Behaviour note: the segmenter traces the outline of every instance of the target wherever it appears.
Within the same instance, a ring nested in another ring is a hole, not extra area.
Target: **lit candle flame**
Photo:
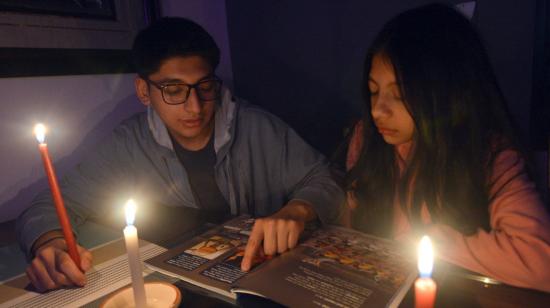
[[[136,205],[133,199],[129,199],[126,204],[125,207],[125,214],[127,225],[133,225],[135,220],[136,209]]]
[[[430,238],[427,236],[423,236],[418,247],[418,266],[419,272],[421,277],[430,277],[433,269],[434,255],[432,244]]]
[[[39,143],[44,143],[46,131],[46,127],[43,124],[39,123],[35,125],[34,130],[35,136]]]

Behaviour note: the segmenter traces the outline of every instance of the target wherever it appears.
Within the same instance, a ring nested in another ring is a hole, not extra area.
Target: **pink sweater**
[[[431,224],[428,210],[425,204],[421,212],[423,223],[432,225],[428,229],[437,251],[437,256],[446,261],[515,286],[530,288],[550,292],[550,217],[533,183],[524,172],[524,162],[517,163],[518,153],[507,149],[496,157],[490,179],[491,186],[489,192],[493,201],[489,204],[491,232],[480,229],[474,235],[466,236],[447,225],[436,223]],[[394,206],[395,211],[393,224],[396,240],[411,244],[412,238],[410,222],[397,202]],[[348,170],[356,163],[362,146],[362,127],[357,125],[349,146],[346,165]],[[352,196],[348,193],[348,204],[351,210],[356,206]]]

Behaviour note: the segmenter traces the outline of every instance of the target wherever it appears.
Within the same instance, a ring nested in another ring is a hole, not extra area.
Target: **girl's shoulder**
[[[525,159],[524,154],[510,139],[503,136],[491,136],[490,141],[488,166],[492,171],[492,175],[498,175],[511,168],[524,168]]]
[[[529,191],[532,189],[525,189],[535,185],[533,180],[529,163],[523,152],[504,139],[491,144],[491,157],[487,166],[489,168],[487,175],[489,194],[491,199],[511,189],[521,191]]]

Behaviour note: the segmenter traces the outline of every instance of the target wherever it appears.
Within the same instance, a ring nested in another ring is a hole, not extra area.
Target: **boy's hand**
[[[26,273],[30,281],[36,288],[40,292],[65,286],[84,286],[86,282],[85,272],[91,268],[92,262],[92,256],[90,252],[81,246],[77,245],[81,260],[80,268],[76,265],[68,254],[65,240],[62,238],[56,238],[38,247],[36,250],[34,258],[27,268]]]
[[[315,218],[316,214],[311,205],[299,200],[292,200],[279,211],[271,216],[263,218],[256,219],[245,249],[245,253],[241,264],[241,268],[244,272],[250,270],[253,258],[261,253],[262,248],[265,255],[271,255],[280,254],[296,246],[300,235],[304,229],[305,223]]]

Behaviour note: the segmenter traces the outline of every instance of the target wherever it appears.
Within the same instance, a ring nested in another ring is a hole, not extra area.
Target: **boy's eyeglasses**
[[[148,79],[145,79],[146,82],[156,87],[161,91],[163,99],[167,104],[176,105],[185,103],[190,95],[191,89],[195,89],[198,98],[202,101],[210,101],[219,99],[220,97],[222,82],[217,76],[213,76],[207,79],[202,80],[194,84],[177,83],[159,84]]]

